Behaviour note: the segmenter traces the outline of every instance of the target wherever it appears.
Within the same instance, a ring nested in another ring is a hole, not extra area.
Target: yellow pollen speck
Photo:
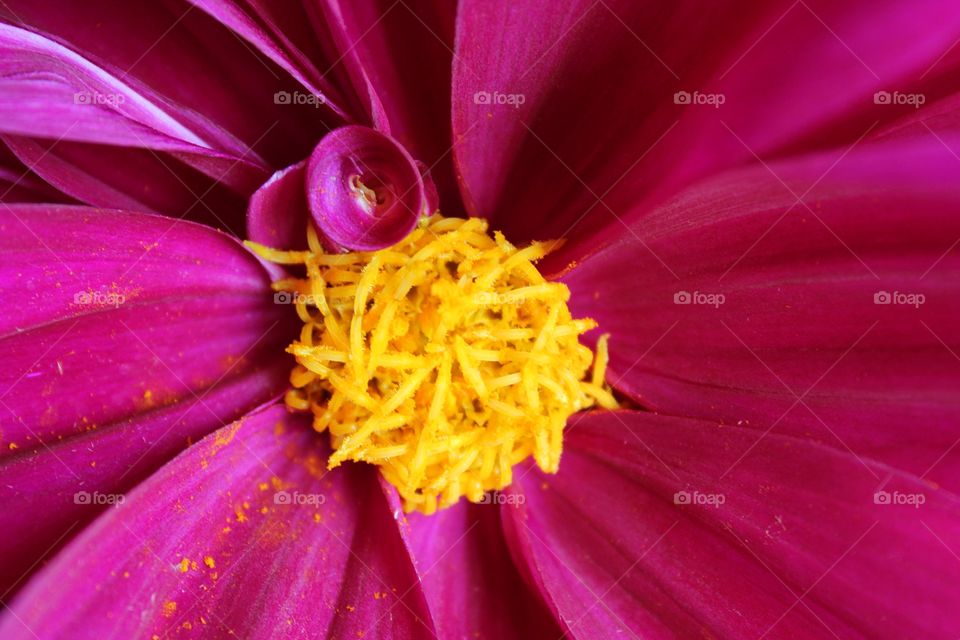
[[[176,611],[177,607],[177,603],[174,601],[168,601],[163,604],[162,610],[162,616],[170,618]]]
[[[204,563],[207,567],[211,569],[215,567],[215,560],[210,556],[206,556],[204,559]]]
[[[591,319],[573,319],[567,304],[570,294],[565,284],[547,281],[533,264],[557,244],[535,243],[519,250],[498,232],[490,237],[486,220],[435,217],[427,218],[401,243],[380,251],[331,254],[323,252],[312,225],[308,230],[309,251],[281,251],[246,243],[265,259],[302,268],[305,278],[287,278],[273,284],[277,291],[289,291],[303,325],[299,338],[287,348],[297,361],[285,399],[289,408],[312,412],[316,431],[329,431],[334,452],[327,463],[331,469],[348,460],[373,463],[398,491],[406,509],[428,513],[454,504],[462,497],[478,503],[487,491],[502,489],[512,482],[512,466],[532,456],[542,470],[555,474],[560,461],[564,425],[571,414],[592,407],[616,408],[618,404],[603,381],[608,358],[606,334],[598,340],[596,357],[578,338],[597,324]]]
[[[179,569],[181,573],[185,573],[189,570],[190,566],[190,561],[185,557],[179,562]]]

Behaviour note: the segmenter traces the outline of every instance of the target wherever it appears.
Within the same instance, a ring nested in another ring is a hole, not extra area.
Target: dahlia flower
[[[950,2],[499,0],[89,2],[2,0],[0,6],[0,509],[0,638],[949,638],[960,634],[960,296],[960,47],[960,14]]]

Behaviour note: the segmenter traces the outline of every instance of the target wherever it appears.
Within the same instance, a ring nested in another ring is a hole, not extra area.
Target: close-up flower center
[[[312,412],[314,429],[329,432],[334,451],[328,462],[330,469],[348,460],[378,465],[385,479],[398,489],[406,510],[428,513],[457,503],[461,496],[478,503],[488,491],[503,489],[512,482],[514,466],[531,457],[544,472],[556,473],[560,461],[564,425],[571,414],[596,405],[614,409],[618,404],[604,384],[606,337],[600,338],[596,356],[577,338],[597,325],[592,319],[574,319],[567,305],[570,293],[565,284],[547,281],[533,264],[547,253],[549,245],[539,242],[518,250],[499,232],[489,236],[486,220],[434,217],[422,219],[409,237],[389,248],[371,252],[325,253],[311,225],[308,251],[279,251],[252,245],[266,259],[283,264],[304,265],[305,277],[279,280],[273,287],[294,294],[297,313],[304,324],[299,337],[287,350],[297,358],[285,402],[293,409]]]
[[[349,182],[351,188],[356,195],[363,200],[368,210],[374,211],[379,207],[387,203],[389,196],[389,191],[375,176],[354,174],[350,177]]]
[[[250,639],[525,640],[960,638],[960,34],[960,11],[952,1],[454,0],[444,1],[0,0],[0,483],[0,640]]]

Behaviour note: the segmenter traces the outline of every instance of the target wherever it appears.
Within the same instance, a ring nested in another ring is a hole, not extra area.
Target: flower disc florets
[[[498,232],[491,238],[484,220],[435,217],[425,218],[404,241],[381,251],[326,254],[311,229],[309,252],[277,252],[258,248],[267,259],[305,265],[306,278],[278,281],[274,288],[291,292],[304,325],[299,339],[287,348],[297,359],[286,401],[289,407],[313,412],[315,429],[330,432],[334,452],[328,461],[331,469],[347,459],[375,464],[400,493],[406,509],[427,512],[456,503],[462,496],[481,502],[486,491],[501,489],[512,483],[512,466],[531,456],[546,473],[558,470],[564,426],[571,413],[596,405],[613,408],[617,403],[603,384],[607,340],[601,338],[591,377],[587,375],[594,355],[577,337],[596,326],[591,319],[573,319],[567,305],[569,291],[564,284],[546,281],[533,264],[549,250],[542,242],[518,250]]]

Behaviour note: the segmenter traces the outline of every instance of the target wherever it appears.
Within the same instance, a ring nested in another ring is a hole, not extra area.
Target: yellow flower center
[[[607,336],[600,337],[597,358],[577,338],[597,325],[592,319],[573,319],[567,305],[569,290],[564,284],[546,281],[533,264],[548,252],[548,244],[536,243],[520,250],[498,233],[489,236],[486,220],[433,217],[426,219],[401,243],[380,251],[337,254],[325,253],[312,227],[308,231],[309,251],[279,251],[248,243],[262,257],[281,264],[303,264],[306,277],[277,281],[273,288],[292,293],[303,327],[299,338],[287,350],[297,358],[286,402],[291,408],[313,412],[314,429],[330,432],[333,452],[327,465],[332,469],[346,460],[375,464],[400,494],[406,510],[428,513],[454,504],[462,497],[478,503],[487,491],[502,489],[511,483],[513,466],[531,456],[544,472],[558,471],[565,422],[572,413],[597,405],[616,409],[617,403],[604,384]]]

